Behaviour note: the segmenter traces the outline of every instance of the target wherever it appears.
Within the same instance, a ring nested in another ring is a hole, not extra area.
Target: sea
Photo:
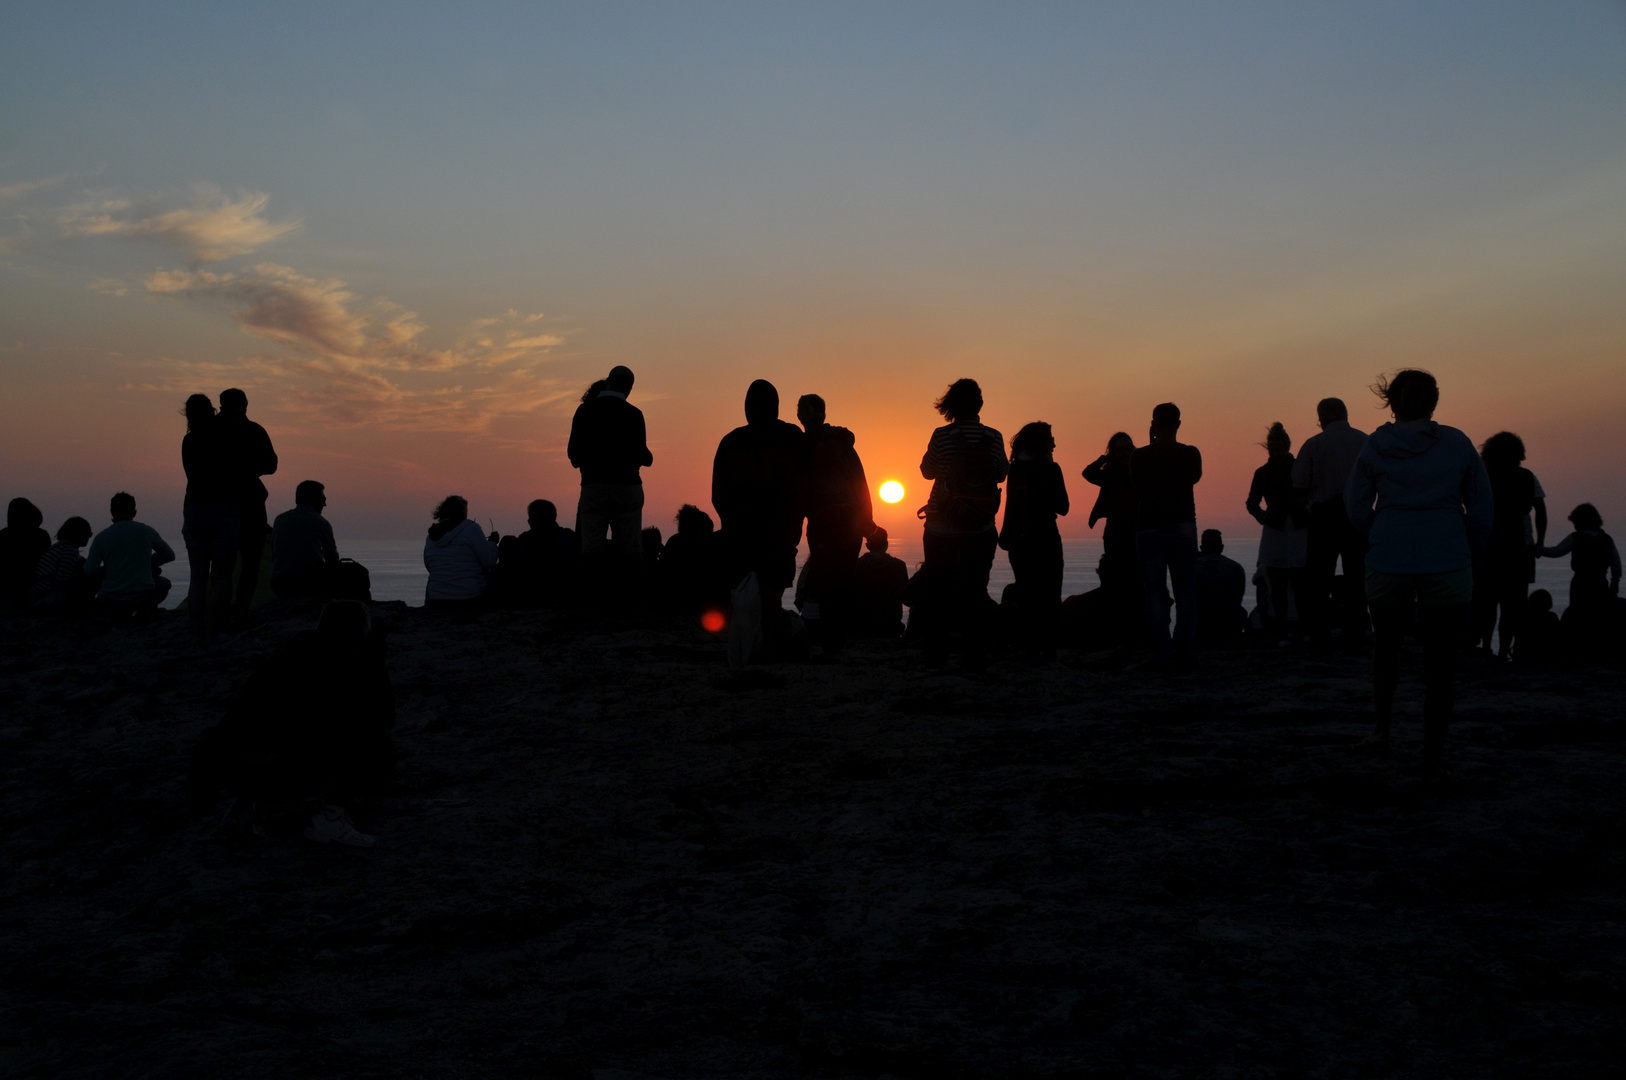
[[[340,554],[366,566],[370,572],[373,596],[376,601],[403,601],[412,606],[422,606],[428,576],[422,561],[423,539],[360,541],[345,544]],[[1100,537],[1064,539],[1063,597],[1089,591],[1099,584],[1095,569],[1103,552]],[[1557,613],[1567,606],[1569,575],[1568,559],[1538,559],[1536,581],[1531,590],[1544,587],[1552,594]],[[174,607],[185,597],[190,574],[183,555],[164,569],[175,585],[165,606]],[[913,571],[922,558],[920,537],[892,536],[889,552],[905,561]],[[998,601],[1005,586],[1015,580],[1005,551],[997,551],[988,591]],[[1225,554],[1241,563],[1251,573],[1259,555],[1256,538],[1227,543]],[[1254,599],[1251,590],[1246,603],[1251,609]]]

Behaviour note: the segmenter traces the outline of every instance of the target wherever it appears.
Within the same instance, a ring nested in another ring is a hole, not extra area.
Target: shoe
[[[312,815],[311,824],[305,829],[305,837],[319,843],[335,842],[353,847],[371,847],[375,842],[375,837],[358,832],[344,810],[338,806],[326,805]]]

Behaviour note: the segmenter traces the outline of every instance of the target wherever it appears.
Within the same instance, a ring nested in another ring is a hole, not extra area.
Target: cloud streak
[[[299,221],[272,222],[263,215],[270,196],[257,192],[245,192],[231,198],[208,186],[197,188],[189,206],[166,208],[153,204],[139,205],[123,199],[109,199],[67,207],[60,215],[61,234],[66,237],[106,237],[153,241],[181,251],[197,263],[214,262],[251,253],[299,228]]]

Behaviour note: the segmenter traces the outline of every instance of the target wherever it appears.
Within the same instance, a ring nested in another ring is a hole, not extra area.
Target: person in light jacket
[[[442,501],[432,514],[435,522],[429,529],[424,550],[424,563],[429,575],[426,591],[426,607],[475,607],[486,593],[488,572],[498,559],[495,537],[487,538],[475,523],[469,520],[467,499],[452,494]]]
[[[1345,488],[1346,509],[1352,524],[1367,536],[1366,595],[1376,633],[1373,672],[1376,723],[1366,743],[1386,749],[1398,676],[1400,646],[1415,607],[1422,623],[1425,677],[1425,773],[1439,772],[1446,732],[1453,713],[1455,651],[1466,638],[1473,591],[1473,561],[1490,536],[1494,515],[1492,489],[1483,461],[1466,434],[1432,420],[1440,393],[1433,375],[1408,368],[1373,388],[1395,418],[1372,433],[1357,459]]]

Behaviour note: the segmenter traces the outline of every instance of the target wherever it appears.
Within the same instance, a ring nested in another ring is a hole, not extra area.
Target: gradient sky
[[[576,396],[616,362],[634,367],[652,440],[646,520],[666,526],[681,501],[707,502],[711,456],[757,376],[777,383],[789,418],[797,394],[823,393],[833,421],[853,428],[873,482],[900,478],[910,494],[882,523],[912,530],[932,401],[952,377],[977,377],[989,401],[983,419],[1009,435],[1030,419],[1052,422],[1076,505],[1063,532],[1080,536],[1092,493],[1077,475],[1119,428],[1143,441],[1152,405],[1177,400],[1209,469],[1198,490],[1201,525],[1256,531],[1241,508],[1270,421],[1305,439],[1320,396],[1344,396],[1361,427],[1381,421],[1367,390],[1376,373],[1421,364],[1442,381],[1441,419],[1479,440],[1503,427],[1521,432],[1558,516],[1586,498],[1626,532],[1626,6],[1602,2],[1498,4],[806,5],[10,4],[0,26],[0,498],[33,497],[54,527],[71,512],[104,522],[107,495],[126,488],[165,534],[179,534],[181,400],[241,385],[283,455],[270,506],[285,509],[299,479],[325,480],[339,538],[417,537],[438,497],[456,490],[505,531],[518,531],[526,500],[550,496],[571,516],[577,481],[562,452]]]

